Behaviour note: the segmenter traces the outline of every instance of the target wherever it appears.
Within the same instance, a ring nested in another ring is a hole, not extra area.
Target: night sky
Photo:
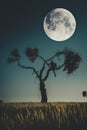
[[[14,48],[18,48],[19,51],[21,55],[21,64],[29,66],[33,66],[38,69],[41,67],[41,63],[38,59],[35,63],[31,63],[25,55],[25,49],[28,47],[35,48],[39,48],[40,53],[44,58],[48,58],[56,53],[57,50],[61,50],[65,48],[66,47],[70,48],[74,51],[79,53],[82,57],[82,61],[78,70],[76,70],[73,74],[69,75],[68,75],[64,72],[61,70],[57,71],[57,77],[55,78],[52,72],[46,83],[46,87],[47,91],[48,99],[49,102],[54,101],[52,102],[68,101],[77,102],[77,101],[81,102],[86,101],[87,103],[87,98],[83,98],[82,93],[83,90],[87,90],[87,17],[86,15],[87,11],[86,0],[83,1],[79,0],[45,0],[35,0],[29,1],[17,0],[13,1],[5,0],[7,1],[0,2],[0,99],[1,99],[5,102],[40,102],[41,98],[40,92],[39,89],[39,84],[38,80],[34,74],[32,76],[32,71],[23,69],[18,67],[16,63],[8,64],[7,59],[10,55],[11,50]],[[47,13],[56,8],[64,8],[70,11],[75,17],[77,25],[76,30],[73,36],[69,39],[65,41],[60,42],[51,40],[52,39],[48,38],[43,29],[43,20]]]

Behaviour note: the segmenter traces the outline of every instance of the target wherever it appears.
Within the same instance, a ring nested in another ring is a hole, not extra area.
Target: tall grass
[[[0,104],[0,130],[87,130],[87,103],[49,103],[45,104],[37,103],[2,103],[4,104]]]

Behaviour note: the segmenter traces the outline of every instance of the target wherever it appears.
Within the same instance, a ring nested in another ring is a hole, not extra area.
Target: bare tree
[[[16,49],[13,49],[11,53],[11,57],[8,57],[8,61],[9,63],[16,62],[17,62],[17,66],[23,68],[23,69],[27,69],[31,70],[35,74],[39,81],[41,96],[41,101],[42,103],[46,103],[47,101],[47,95],[45,85],[45,83],[51,73],[52,72],[56,78],[56,71],[60,70],[61,69],[67,73],[69,74],[74,73],[72,72],[79,68],[79,65],[81,61],[81,58],[79,54],[75,52],[70,50],[71,49],[66,48],[61,51],[59,51],[52,56],[50,58],[46,59],[43,57],[39,55],[39,50],[38,48],[32,49],[33,48],[28,48],[25,50],[25,54],[29,59],[30,61],[34,63],[34,62],[38,57],[40,61],[41,59],[42,65],[38,72],[35,67],[29,66],[25,66],[21,64],[21,57],[18,51],[18,49],[14,48]]]

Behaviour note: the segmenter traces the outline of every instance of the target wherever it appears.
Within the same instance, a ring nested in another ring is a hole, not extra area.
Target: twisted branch
[[[55,68],[54,70],[50,68],[48,69],[46,75],[43,80],[46,81],[51,71],[55,72],[53,71],[58,70],[64,67],[65,63],[63,64],[62,65]]]
[[[31,67],[27,66],[29,67],[22,65],[21,64],[19,59],[17,60],[18,64],[17,65],[22,68],[25,69],[31,69],[36,75],[40,80],[40,76],[34,67]]]

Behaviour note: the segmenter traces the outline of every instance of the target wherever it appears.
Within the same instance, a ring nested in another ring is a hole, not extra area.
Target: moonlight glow
[[[72,13],[65,9],[61,8],[56,8],[58,9],[55,9],[51,11],[45,16],[43,24],[44,30],[47,35],[47,36],[53,40],[58,41],[63,41],[68,39],[74,34],[76,27],[76,22],[75,18],[72,14]]]

